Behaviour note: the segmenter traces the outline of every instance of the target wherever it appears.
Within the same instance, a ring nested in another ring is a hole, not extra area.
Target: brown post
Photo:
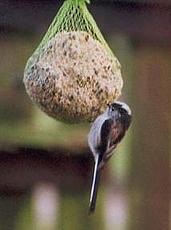
[[[169,230],[169,188],[169,179],[170,171],[169,167],[170,143],[169,130],[171,114],[171,102],[170,98],[171,82],[171,64],[170,60],[171,48],[168,44],[153,44],[143,42],[135,45],[135,59],[136,73],[134,83],[134,104],[135,108],[133,112],[134,114],[133,135],[133,146],[131,164],[131,171],[129,179],[130,185],[130,229],[133,230]]]

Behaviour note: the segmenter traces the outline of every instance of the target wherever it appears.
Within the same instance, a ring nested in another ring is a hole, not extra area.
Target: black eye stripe
[[[116,104],[111,106],[111,111],[117,111],[121,114],[126,114],[129,112],[127,110],[120,105]]]
[[[121,108],[122,110],[122,106],[118,104],[114,103],[111,105],[111,110],[113,111],[118,110],[119,112]]]
[[[124,113],[128,114],[128,111],[124,108],[122,106],[121,110],[123,114]]]

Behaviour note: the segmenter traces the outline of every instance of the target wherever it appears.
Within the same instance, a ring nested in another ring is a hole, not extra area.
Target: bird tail
[[[93,180],[91,190],[90,200],[89,207],[89,214],[93,213],[95,211],[96,203],[98,189],[100,178],[100,170],[99,168],[100,158],[98,154],[96,158],[95,157],[95,162],[94,171]]]

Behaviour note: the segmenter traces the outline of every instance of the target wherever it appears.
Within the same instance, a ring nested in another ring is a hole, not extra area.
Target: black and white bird
[[[104,113],[98,116],[92,125],[90,131],[88,135],[88,143],[91,150],[93,154],[95,162],[93,179],[92,184],[91,193],[90,197],[89,212],[92,213],[95,211],[96,201],[100,176],[100,172],[104,165],[112,155],[113,151],[117,146],[117,144],[121,141],[129,127],[131,123],[132,118],[131,111],[128,105],[122,102],[117,101],[107,106],[108,107]]]

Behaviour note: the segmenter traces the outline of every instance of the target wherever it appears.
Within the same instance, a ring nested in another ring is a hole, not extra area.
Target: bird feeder
[[[24,83],[28,94],[34,103],[42,110],[51,117],[68,122],[73,122],[92,121],[101,113],[106,109],[107,104],[112,102],[120,96],[123,83],[121,75],[121,67],[119,62],[112,52],[102,35],[95,22],[86,5],[90,1],[86,0],[65,0],[62,6],[53,21],[39,46],[29,59],[25,68],[24,77]]]

